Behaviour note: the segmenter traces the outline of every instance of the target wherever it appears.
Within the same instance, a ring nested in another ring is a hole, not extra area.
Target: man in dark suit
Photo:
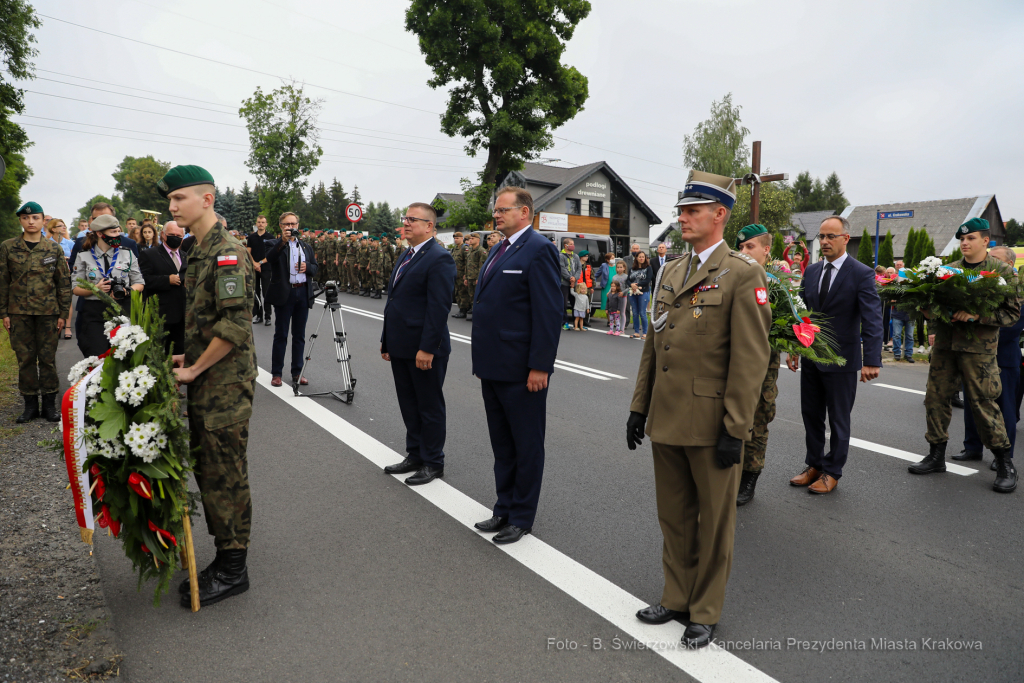
[[[319,268],[311,247],[298,239],[299,216],[292,212],[286,212],[278,219],[282,238],[267,241],[266,259],[272,270],[269,292],[265,296],[267,302],[275,307],[275,330],[271,361],[272,386],[281,386],[285,352],[287,348],[289,325],[292,333],[291,375],[293,384],[307,385],[308,381],[300,375],[303,364],[306,322],[314,301],[312,283]]]
[[[657,275],[662,266],[667,262],[667,246],[664,241],[657,246],[655,256],[651,259],[652,271],[652,276],[655,281],[657,279]]]
[[[846,248],[850,238],[850,225],[844,217],[832,216],[822,221],[819,234],[821,252],[826,259],[809,266],[803,276],[801,294],[809,309],[825,318],[839,347],[836,351],[847,360],[845,366],[822,366],[811,362],[805,363],[801,375],[801,402],[806,444],[805,470],[789,481],[793,486],[808,486],[811,493],[826,494],[835,489],[848,455],[851,430],[850,417],[856,394],[858,375],[862,383],[878,378],[881,365],[882,327],[881,305],[876,289],[873,270],[847,254]],[[830,451],[824,453],[826,413],[831,427]],[[799,357],[789,356],[786,363],[793,372],[799,368]]]
[[[472,343],[473,374],[480,379],[493,454],[497,497],[492,518],[474,525],[481,531],[497,531],[494,543],[514,543],[532,530],[540,493],[543,470],[547,388],[558,346],[564,303],[560,287],[559,255],[553,244],[531,228],[534,204],[528,190],[505,186],[496,199],[493,214],[496,228],[506,236],[499,245],[491,248],[474,292]]]
[[[407,429],[406,444],[407,457],[401,462],[384,468],[386,474],[415,473],[404,481],[409,485],[421,485],[444,476],[444,445],[446,437],[446,411],[443,387],[451,348],[447,320],[451,307],[456,265],[450,253],[433,238],[437,212],[427,203],[414,203],[409,206],[403,219],[403,232],[410,245],[397,263],[388,286],[388,300],[384,313],[384,325],[381,338],[381,357],[391,363],[399,406]]]
[[[167,353],[179,354],[184,353],[184,346],[186,291],[184,284],[185,272],[187,268],[187,256],[180,249],[185,231],[174,221],[169,221],[163,226],[161,243],[140,253],[139,264],[145,283],[143,294],[146,299],[158,294],[159,312],[165,319],[165,349]]]

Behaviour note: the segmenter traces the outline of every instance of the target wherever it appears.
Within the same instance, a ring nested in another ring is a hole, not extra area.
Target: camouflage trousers
[[[369,278],[370,282],[369,287],[372,291],[379,291],[383,289],[384,287],[383,273],[374,272],[369,274]]]
[[[952,413],[950,401],[963,383],[966,409],[970,409],[983,445],[991,450],[1009,448],[1009,441],[998,401],[1002,390],[996,355],[964,352],[932,348],[925,400],[927,426],[926,439],[931,445],[948,442],[948,428]]]
[[[247,549],[249,545],[252,509],[247,467],[247,452],[248,429],[255,383],[249,381],[235,384],[189,387],[190,445],[196,461],[194,474],[201,493],[208,532],[214,537],[217,550]]]
[[[472,308],[472,301],[470,289],[464,282],[464,277],[460,276],[457,281],[455,290],[456,302],[460,310],[468,310]]]
[[[10,342],[17,360],[19,371],[18,390],[23,395],[31,395],[55,393],[59,390],[59,381],[55,364],[59,335],[57,328],[58,315],[24,315],[10,314]]]
[[[755,411],[751,439],[744,443],[743,470],[756,473],[763,470],[769,432],[768,425],[774,419],[776,412],[776,401],[778,394],[777,382],[779,373],[779,368],[768,368]]]

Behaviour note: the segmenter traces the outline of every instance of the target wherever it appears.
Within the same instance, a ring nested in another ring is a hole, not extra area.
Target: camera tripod
[[[354,389],[357,381],[352,375],[350,365],[351,356],[348,349],[347,338],[344,328],[344,323],[337,296],[337,288],[335,284],[333,297],[329,292],[323,310],[314,332],[310,337],[309,342],[302,369],[297,377],[293,381],[293,390],[295,395],[299,396],[299,383],[311,358],[320,327],[325,316],[329,315],[333,332],[333,337],[337,361],[340,365],[342,374],[343,388],[338,390],[304,394],[306,396],[323,396],[330,395],[347,404],[351,404],[354,397]]]

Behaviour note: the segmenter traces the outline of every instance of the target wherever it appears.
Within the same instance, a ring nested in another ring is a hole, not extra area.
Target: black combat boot
[[[959,461],[967,461],[982,460],[984,454],[980,451],[969,451],[965,449],[958,454],[951,457],[952,460]]]
[[[365,297],[369,297],[370,295],[370,291],[368,288],[363,290],[361,296]]]
[[[460,308],[459,312],[455,314],[454,314],[450,317],[457,319],[462,319],[467,317],[467,313],[465,309]]]
[[[209,606],[229,597],[243,593],[248,590],[250,585],[247,572],[246,562],[247,550],[222,550],[222,558],[213,572],[209,575],[205,581],[200,581],[199,588],[200,607]],[[191,607],[190,594],[186,593],[181,596],[181,605],[186,608]]]
[[[962,409],[964,408],[964,402],[959,391],[955,393],[955,394],[951,400],[950,404],[954,407]]]
[[[931,444],[929,453],[921,462],[908,466],[908,472],[916,474],[924,474],[944,472],[946,471],[945,459],[946,441],[938,444]]]
[[[24,395],[25,409],[23,413],[16,419],[16,423],[20,424],[29,422],[40,416],[39,403],[39,399],[38,395]]]
[[[1002,493],[1010,493],[1015,490],[1017,483],[1017,474],[1011,458],[1011,452],[1008,448],[994,451],[996,466],[996,478],[993,484],[993,490]]]
[[[223,551],[217,550],[214,560],[204,569],[197,574],[199,585],[207,581],[209,576],[216,570],[223,557]],[[190,581],[187,576],[179,585],[178,592],[183,595],[190,593]]]
[[[737,506],[742,506],[748,503],[753,499],[757,480],[761,472],[752,472],[744,470],[741,474],[741,480],[737,500]]]
[[[379,290],[373,290],[373,293],[371,294],[371,298],[376,299],[380,299],[381,295]]]
[[[45,419],[50,422],[59,422],[61,419],[59,412],[56,407],[56,392],[53,393],[43,394],[41,402],[42,408],[42,414]]]

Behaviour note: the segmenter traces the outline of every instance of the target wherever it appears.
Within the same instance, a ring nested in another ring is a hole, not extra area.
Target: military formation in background
[[[317,262],[322,265],[314,279],[322,286],[329,281],[336,281],[342,291],[376,299],[380,299],[387,285],[397,256],[396,248],[385,235],[378,238],[366,237],[357,232],[344,233],[328,230],[313,240],[312,245]]]
[[[490,240],[486,249],[482,246],[479,233],[474,232],[466,236],[461,232],[455,232],[453,236],[453,244],[447,247],[451,253],[457,267],[454,295],[454,302],[458,305],[459,311],[451,316],[455,318],[472,320],[472,297],[483,265],[487,257],[490,246],[500,241],[500,236],[495,240]]]

